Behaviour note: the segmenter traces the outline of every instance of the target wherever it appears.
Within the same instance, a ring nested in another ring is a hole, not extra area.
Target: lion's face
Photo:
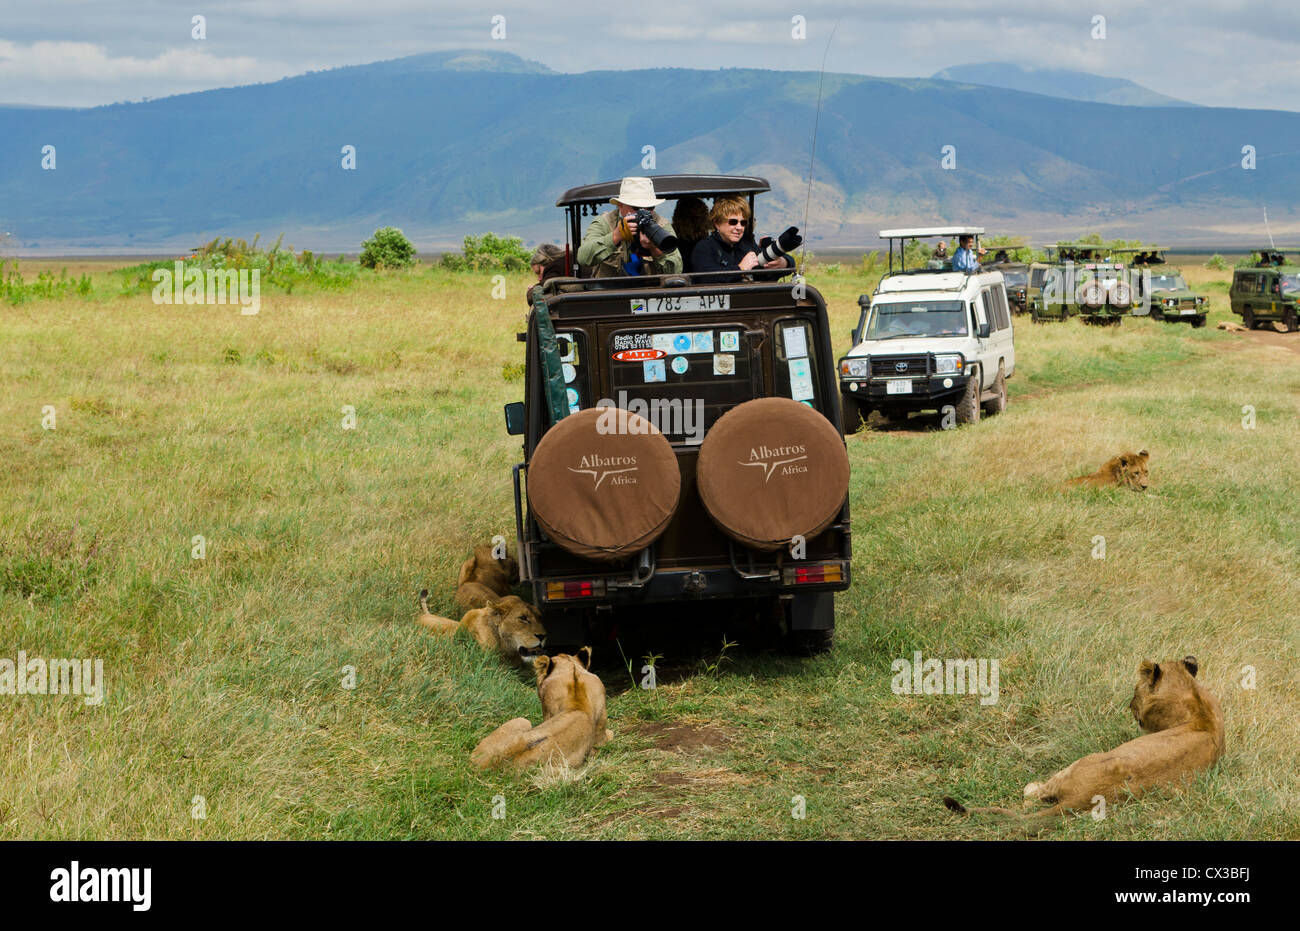
[[[546,631],[535,608],[516,596],[508,596],[494,603],[492,607],[498,618],[497,628],[502,650],[509,655],[526,659],[541,653],[545,641]]]
[[[1185,723],[1192,718],[1200,704],[1195,681],[1198,665],[1196,657],[1188,656],[1181,660],[1159,663],[1144,661],[1138,669],[1138,681],[1129,708],[1144,731],[1152,732],[1164,730]]]
[[[1146,450],[1142,450],[1137,453],[1126,452],[1113,461],[1112,473],[1114,474],[1117,484],[1144,492],[1148,487],[1149,483],[1148,466],[1149,455]]]

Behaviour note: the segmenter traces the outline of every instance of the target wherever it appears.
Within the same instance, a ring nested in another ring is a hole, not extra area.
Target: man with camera
[[[794,260],[788,253],[803,243],[796,227],[790,227],[775,240],[765,237],[762,243],[756,243],[751,229],[752,217],[747,201],[739,197],[718,197],[708,215],[716,229],[697,244],[692,255],[692,272],[697,273],[712,273],[735,270],[745,272],[758,268],[794,270]],[[741,280],[741,275],[723,277],[712,275],[698,280],[709,283],[727,283]]]
[[[599,216],[590,224],[577,251],[577,261],[595,278],[637,275],[662,275],[682,272],[683,263],[671,225],[653,210],[665,201],[656,197],[651,179],[644,177],[622,178],[619,194],[610,199],[616,210]]]

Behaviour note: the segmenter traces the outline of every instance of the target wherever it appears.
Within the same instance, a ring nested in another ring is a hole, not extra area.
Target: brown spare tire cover
[[[795,535],[810,538],[822,532],[838,516],[848,491],[849,463],[842,435],[819,411],[791,399],[772,397],[752,400],[738,405],[716,421],[701,444],[697,466],[697,487],[706,510],[724,533],[750,548],[771,551],[789,544]]]
[[[583,409],[562,419],[541,438],[528,465],[528,498],[533,515],[546,534],[565,550],[588,559],[611,561],[626,557],[647,546],[663,533],[676,510],[681,484],[680,470],[670,442],[645,418],[616,407]]]

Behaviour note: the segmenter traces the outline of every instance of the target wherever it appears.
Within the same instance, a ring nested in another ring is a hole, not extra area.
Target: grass
[[[1128,319],[1117,329],[1017,322],[1018,364],[1007,414],[954,432],[863,432],[850,439],[856,582],[838,603],[837,648],[828,656],[800,661],[746,644],[709,644],[695,663],[655,646],[659,689],[633,688],[616,646],[602,647],[613,740],[579,770],[509,776],[474,772],[467,755],[480,738],[511,716],[540,714],[528,679],[463,640],[435,641],[413,625],[416,590],[428,586],[434,611],[450,614],[456,568],[474,542],[513,533],[509,473],[520,444],[503,432],[500,405],[519,398],[524,276],[510,276],[507,301],[491,300],[491,276],[427,269],[363,278],[351,290],[265,294],[256,317],[229,307],[154,307],[147,294],[121,295],[109,264],[81,263],[93,293],[0,307],[0,656],[103,657],[109,693],[98,708],[68,696],[0,696],[0,838],[994,838],[1006,828],[951,816],[938,801],[948,793],[977,804],[1017,804],[1023,783],[1138,734],[1126,707],[1139,661],[1195,654],[1226,712],[1228,751],[1221,764],[1184,793],[1164,792],[1049,832],[1059,838],[1294,838],[1300,836],[1298,630],[1300,532],[1296,354],[1212,328],[1228,315],[1225,292],[1213,287],[1209,329]],[[919,650],[927,657],[988,657],[1000,660],[1000,700],[892,694],[890,662]],[[1152,451],[1150,492],[1058,491],[1062,479],[1091,470],[1122,447]],[[845,271],[824,279],[838,352],[870,282]],[[1185,268],[1196,286],[1231,274]],[[1256,407],[1256,429],[1241,428],[1245,404]],[[1106,560],[1091,559],[1095,536],[1106,537]],[[44,406],[55,407],[56,430],[41,429]],[[1255,667],[1257,689],[1241,688],[1245,666]],[[638,680],[646,649],[627,654]],[[207,558],[190,558],[199,535]],[[200,795],[207,817],[190,817]]]

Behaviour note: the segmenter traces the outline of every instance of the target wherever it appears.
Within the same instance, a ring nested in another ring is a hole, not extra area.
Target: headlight
[[[1173,307],[1177,306],[1177,299],[1165,299],[1163,303],[1168,307]]]
[[[1205,303],[1205,297],[1197,297],[1195,301],[1196,305],[1200,306]]]
[[[949,375],[960,374],[962,371],[964,360],[960,354],[935,355],[935,369],[934,374],[939,375]]]
[[[868,376],[870,363],[868,358],[842,359],[840,366],[841,375],[847,377],[860,378],[864,378]]]

